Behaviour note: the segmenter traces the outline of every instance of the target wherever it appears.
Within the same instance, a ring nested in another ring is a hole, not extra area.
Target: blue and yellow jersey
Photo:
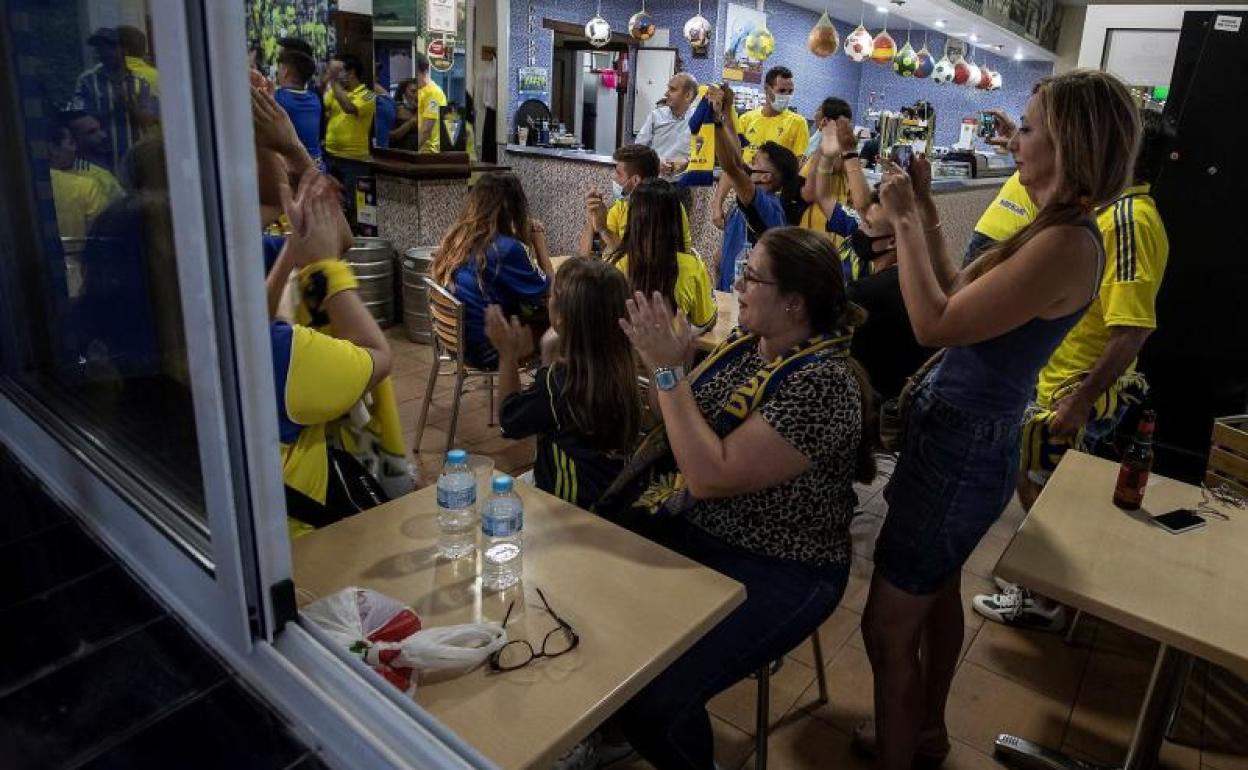
[[[322,99],[309,90],[280,87],[274,91],[274,98],[287,114],[301,143],[314,161],[321,158],[320,137],[323,112]]]
[[[351,103],[356,107],[357,113],[353,115],[344,111],[335,96],[332,87],[327,89],[324,95],[324,101],[326,121],[325,150],[333,155],[345,158],[368,158],[370,153],[370,141],[375,108],[375,94],[362,84],[349,92],[348,97]]]
[[[1100,212],[1097,219],[1106,255],[1106,263],[1099,293],[1080,320],[1061,342],[1039,374],[1037,385],[1037,403],[1048,405],[1064,382],[1090,371],[1106,348],[1112,327],[1157,328],[1156,299],[1168,258],[1169,246],[1165,228],[1150,192],[1149,184],[1130,187],[1112,204]],[[1127,371],[1134,370],[1134,361]]]
[[[325,438],[326,424],[346,414],[365,392],[373,375],[373,359],[367,351],[348,341],[335,338],[302,326],[273,321],[270,325],[283,478],[286,485],[319,503],[325,503],[328,480],[328,457]]]
[[[747,164],[751,162],[755,153],[767,142],[774,142],[791,150],[798,159],[804,154],[808,140],[808,131],[805,119],[797,113],[787,109],[773,116],[764,116],[761,107],[744,113],[736,124],[738,134],[742,137],[742,157]]]

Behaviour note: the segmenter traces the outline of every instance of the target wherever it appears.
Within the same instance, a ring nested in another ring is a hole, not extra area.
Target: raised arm
[[[709,86],[705,98],[709,100],[715,117],[715,151],[717,161],[732,190],[736,193],[739,205],[749,205],[754,199],[755,192],[748,169],[743,160],[732,115],[732,110],[727,107],[731,104],[731,93],[728,89],[715,86]]]

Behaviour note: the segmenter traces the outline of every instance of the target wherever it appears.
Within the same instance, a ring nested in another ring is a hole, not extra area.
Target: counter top
[[[966,177],[937,177],[932,180],[932,189],[934,194],[938,194],[971,189],[1001,186],[1010,176],[972,178]],[[882,175],[878,172],[870,171],[863,172],[869,184],[873,189],[880,180]]]
[[[610,154],[606,155],[595,154],[591,151],[566,148],[544,147],[508,144],[505,149],[510,153],[587,163],[607,165],[613,165],[614,161]]]

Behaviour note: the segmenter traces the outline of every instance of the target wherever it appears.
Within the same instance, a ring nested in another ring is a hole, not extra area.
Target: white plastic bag
[[[303,608],[304,615],[318,624],[337,644],[356,654],[394,685],[410,695],[414,695],[419,673],[424,671],[469,670],[481,664],[508,641],[504,629],[496,623],[467,624],[422,629],[419,617],[402,603],[377,591],[352,586],[312,602]]]

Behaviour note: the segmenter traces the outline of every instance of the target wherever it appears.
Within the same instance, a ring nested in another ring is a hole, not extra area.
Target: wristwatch
[[[677,366],[675,367],[661,367],[655,370],[653,374],[652,380],[656,388],[661,391],[669,391],[675,388],[680,381],[685,378],[685,370],[683,366]]]

